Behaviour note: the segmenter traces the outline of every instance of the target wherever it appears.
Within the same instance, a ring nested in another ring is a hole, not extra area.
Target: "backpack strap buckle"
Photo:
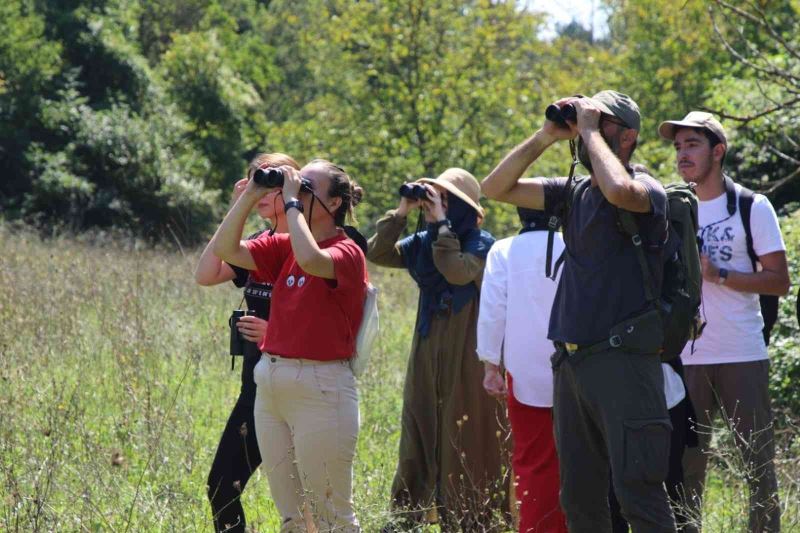
[[[553,215],[549,217],[548,224],[547,224],[549,229],[553,231],[557,230],[560,224],[560,220],[558,216]]]

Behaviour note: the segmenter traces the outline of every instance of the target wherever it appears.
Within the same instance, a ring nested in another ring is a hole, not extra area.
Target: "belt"
[[[339,364],[344,365],[349,363],[349,359],[321,360],[293,357],[284,357],[266,352],[262,352],[262,357],[273,363],[282,362],[300,365],[318,365]]]
[[[614,336],[609,339],[604,340],[593,344],[585,345],[555,341],[554,344],[556,351],[551,358],[551,367],[555,371],[568,356],[576,362],[588,356],[605,351],[611,348],[619,348],[621,344],[621,340],[618,336]]]

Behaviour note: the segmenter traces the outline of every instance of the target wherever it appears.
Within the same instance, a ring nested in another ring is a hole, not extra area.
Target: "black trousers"
[[[669,410],[670,417],[673,428],[671,432],[668,473],[665,482],[667,493],[671,502],[683,502],[683,480],[682,457],[687,444],[687,436],[689,431],[688,422],[690,415],[690,404],[687,396],[679,403]],[[611,482],[608,498],[610,508],[613,533],[629,533],[629,524],[622,515],[620,507]],[[686,522],[686,518],[681,511],[682,505],[673,506],[678,531],[682,531],[682,527]]]
[[[253,413],[256,387],[253,377],[253,371],[260,358],[260,353],[251,348],[243,358],[242,379],[240,394],[229,417],[220,439],[207,481],[208,496],[212,509],[215,532],[245,532],[246,521],[244,511],[240,502],[240,496],[252,474],[261,463],[261,457],[257,444]]]

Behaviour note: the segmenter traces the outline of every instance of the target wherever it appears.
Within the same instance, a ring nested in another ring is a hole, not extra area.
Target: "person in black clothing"
[[[238,323],[239,332],[247,341],[243,358],[240,393],[222,433],[207,481],[208,496],[212,509],[215,532],[244,532],[246,524],[244,511],[240,502],[240,496],[253,472],[261,463],[261,456],[257,444],[253,414],[256,386],[253,376],[253,371],[261,356],[256,343],[266,334],[272,287],[258,278],[255,272],[222,262],[213,252],[214,237],[212,237],[202,254],[195,271],[195,279],[199,285],[209,286],[231,281],[239,288],[244,288],[244,296],[248,309],[255,311],[256,316],[242,316]],[[232,201],[237,199],[257,168],[289,166],[299,169],[298,163],[286,154],[274,153],[257,155],[250,164],[247,176],[235,184]],[[257,205],[258,214],[265,219],[269,219],[273,231],[286,233],[287,229],[281,201],[277,191],[264,197]],[[257,238],[263,232],[258,232],[248,238]]]

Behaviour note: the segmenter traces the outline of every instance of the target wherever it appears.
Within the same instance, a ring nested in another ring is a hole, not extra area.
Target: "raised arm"
[[[640,183],[633,180],[621,161],[613,152],[602,135],[600,129],[601,111],[590,102],[585,99],[579,99],[574,102],[577,113],[578,129],[589,154],[592,166],[592,174],[606,200],[613,205],[625,210],[638,213],[647,213],[651,211],[651,206],[649,193],[646,187]],[[624,129],[620,137],[620,143],[632,145],[636,140],[638,134],[634,130]]]
[[[488,198],[518,206],[536,209],[544,209],[544,189],[541,181],[534,179],[520,179],[531,164],[538,159],[545,150],[556,141],[573,139],[577,134],[577,129],[575,125],[571,125],[567,128],[561,127],[546,119],[543,127],[532,136],[514,148],[481,183],[481,191]],[[555,105],[561,105],[571,99],[561,99]]]
[[[366,257],[369,261],[381,266],[393,268],[400,268],[404,267],[401,253],[397,241],[403,230],[406,226],[407,217],[399,214],[394,210],[389,210],[386,215],[377,221],[376,228],[376,232],[368,241],[368,248]]]
[[[236,276],[235,272],[217,256],[213,253],[214,243],[216,236],[216,232],[203,250],[194,273],[195,279],[198,284],[205,286],[210,286],[233,280]],[[248,180],[249,179],[245,178],[235,183],[231,200],[231,206],[235,203],[246,187]]]
[[[368,250],[366,256],[368,260],[381,266],[393,268],[404,268],[404,264],[398,243],[398,239],[406,227],[408,213],[420,205],[418,200],[412,200],[402,197],[396,210],[390,210],[376,223],[376,233],[368,240]]]
[[[257,202],[267,193],[268,189],[258,186],[251,180],[247,185],[244,191],[226,215],[210,243],[213,254],[225,262],[251,270],[256,270],[256,265],[251,254],[246,245],[241,239],[245,223],[248,215]]]
[[[198,284],[205,286],[210,286],[233,280],[235,276],[233,269],[214,254],[213,250],[216,233],[206,246],[201,255],[194,272],[195,279]]]
[[[333,259],[329,253],[319,247],[303,214],[297,209],[290,209],[286,214],[292,250],[298,265],[308,274],[327,279],[337,279]],[[281,167],[284,175],[283,195],[287,203],[292,199],[299,197],[301,186],[301,177],[299,171],[287,166]]]
[[[540,129],[531,137],[516,147],[507,155],[503,159],[481,183],[481,191],[488,198],[517,206],[538,209],[544,209],[544,190],[542,184],[536,179],[520,179],[529,166],[554,142]]]
[[[474,281],[480,284],[485,263],[484,259],[469,253],[461,252],[461,244],[456,234],[442,226],[436,239],[433,243],[433,262],[437,269],[451,285],[465,285]]]

